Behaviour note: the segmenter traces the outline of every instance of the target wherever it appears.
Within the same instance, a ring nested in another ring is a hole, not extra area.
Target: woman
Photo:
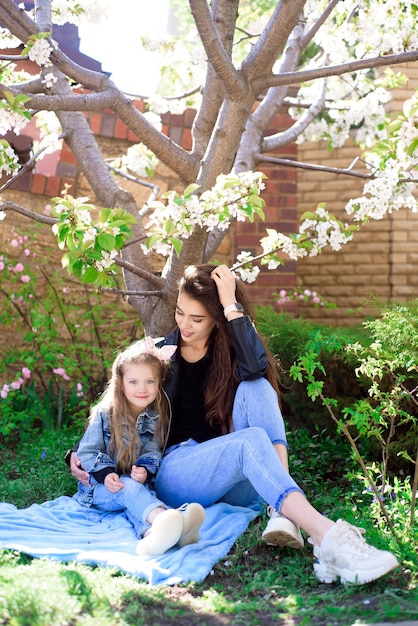
[[[317,576],[323,582],[341,581],[362,584],[382,576],[399,564],[390,552],[375,549],[364,541],[360,530],[341,520],[335,523],[315,510],[288,472],[286,435],[276,392],[277,382],[274,361],[251,322],[249,301],[243,287],[227,267],[207,265],[187,267],[180,283],[175,317],[178,328],[159,345],[178,345],[178,350],[164,387],[171,403],[172,419],[164,454],[155,483],[158,497],[174,508],[185,501],[194,501],[206,506],[221,500],[236,505],[247,506],[259,496],[268,503],[272,516],[263,535],[265,542],[275,545],[304,546],[298,526],[309,534],[317,561],[313,567]],[[73,453],[71,461],[73,475],[80,479],[82,472]]]

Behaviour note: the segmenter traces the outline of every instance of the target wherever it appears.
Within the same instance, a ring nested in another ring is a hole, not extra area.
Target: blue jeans
[[[124,483],[124,487],[116,493],[110,492],[102,483],[94,485],[93,496],[93,503],[95,507],[104,511],[125,511],[126,515],[133,525],[138,538],[142,537],[144,532],[152,525],[146,521],[151,511],[155,508],[160,506],[167,508],[165,504],[158,499],[150,490],[148,487],[134,480],[127,476],[121,476],[120,480]]]
[[[163,458],[157,476],[155,486],[158,497],[175,508],[185,502],[198,502],[205,507],[219,501],[242,506],[249,506],[260,497],[279,511],[286,496],[293,491],[303,492],[282,466],[273,444],[281,443],[287,446],[284,424],[274,389],[265,378],[244,382],[239,383],[233,406],[233,419],[234,431],[199,444],[192,439],[169,448]]]

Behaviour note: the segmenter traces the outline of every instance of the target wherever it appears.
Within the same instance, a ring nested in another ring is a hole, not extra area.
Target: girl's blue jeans
[[[133,525],[138,538],[141,538],[146,530],[151,526],[146,520],[152,510],[157,507],[161,506],[167,508],[150,490],[148,487],[134,480],[127,476],[121,476],[120,480],[124,483],[124,487],[116,493],[111,492],[102,484],[95,485],[93,493],[93,503],[95,507],[105,511],[120,511],[124,510],[126,515]]]
[[[286,496],[293,491],[303,492],[282,465],[273,444],[279,443],[287,445],[284,423],[275,391],[266,379],[262,378],[252,381],[244,381],[239,384],[233,406],[233,421],[234,431],[199,444],[192,439],[171,447],[166,451],[157,474],[155,486],[158,497],[171,506],[177,507],[186,502],[198,502],[205,507],[219,501],[242,506],[248,506],[261,498],[279,511]]]

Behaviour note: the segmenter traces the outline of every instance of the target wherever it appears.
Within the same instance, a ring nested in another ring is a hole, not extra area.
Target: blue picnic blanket
[[[37,558],[44,557],[65,562],[76,561],[91,565],[98,565],[117,569],[127,574],[146,580],[152,585],[164,584],[169,585],[191,581],[200,582],[207,576],[218,561],[225,557],[236,540],[246,529],[251,520],[256,517],[261,507],[256,503],[253,508],[247,508],[218,503],[206,508],[206,517],[201,529],[199,543],[171,549],[159,557],[137,556],[135,548],[138,541],[131,523],[123,513],[105,512],[82,506],[72,497],[62,496],[54,500],[32,505],[24,510],[7,503],[0,503],[0,548],[16,550]]]

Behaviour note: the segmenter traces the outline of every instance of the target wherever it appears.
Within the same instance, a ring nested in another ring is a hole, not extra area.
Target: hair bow
[[[151,354],[156,357],[161,361],[168,361],[172,356],[178,347],[174,345],[165,345],[159,348],[155,345],[155,342],[160,340],[163,338],[158,338],[154,339],[148,336],[141,342],[140,351],[142,352]]]

